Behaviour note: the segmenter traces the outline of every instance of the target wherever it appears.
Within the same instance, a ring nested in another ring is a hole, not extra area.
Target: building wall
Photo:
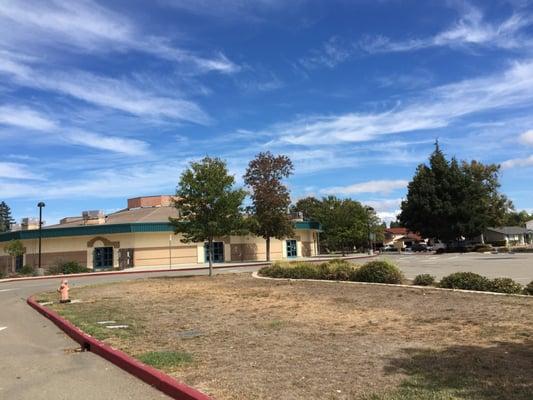
[[[164,267],[184,264],[205,263],[204,243],[185,243],[181,240],[182,236],[175,235],[170,232],[147,232],[145,233],[132,233],[110,234],[98,236],[76,236],[42,239],[42,266],[46,268],[65,261],[75,261],[89,268],[93,268],[93,255],[95,247],[113,247],[113,268],[119,268],[120,262],[120,249],[133,249],[134,267]],[[266,245],[264,239],[251,235],[218,238],[215,240],[224,242],[224,254],[226,262],[253,261],[266,260]],[[317,254],[317,233],[310,230],[296,230],[294,239],[297,240],[298,257],[309,257]],[[38,252],[38,239],[22,240],[26,250],[23,262],[27,265],[37,266]],[[271,238],[271,260],[278,260],[286,257],[286,240]],[[8,269],[12,259],[5,253],[4,248],[8,242],[0,243],[0,267],[5,264]]]

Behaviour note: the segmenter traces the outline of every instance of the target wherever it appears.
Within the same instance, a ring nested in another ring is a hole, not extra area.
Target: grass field
[[[352,284],[273,281],[254,279],[248,274],[232,274],[213,277],[152,279],[72,289],[72,297],[82,299],[83,303],[51,306],[89,333],[211,395],[216,399],[395,399],[505,399],[528,400],[533,398],[533,299]],[[130,326],[126,329],[109,329],[97,322],[111,320]],[[40,295],[43,300],[56,295]]]

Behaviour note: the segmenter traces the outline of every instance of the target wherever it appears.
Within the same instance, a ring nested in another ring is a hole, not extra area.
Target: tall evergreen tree
[[[11,224],[15,223],[12,217],[10,207],[3,201],[1,202],[0,203],[0,232],[5,232],[10,231]]]
[[[281,155],[275,156],[268,151],[257,155],[249,164],[244,177],[244,182],[251,190],[252,207],[250,207],[252,214],[249,223],[250,231],[266,240],[266,260],[270,262],[270,241],[272,237],[279,239],[293,236],[294,232],[288,211],[291,202],[288,188],[283,183],[283,178],[287,178],[292,174],[293,168],[292,162],[287,156]]]
[[[505,213],[512,205],[505,196],[498,192],[499,184],[498,178],[499,166],[491,164],[487,165],[475,161],[459,163],[454,157],[449,162],[441,150],[437,141],[434,151],[429,158],[429,165],[419,165],[413,178],[408,187],[407,199],[402,202],[399,220],[403,226],[426,237],[437,238],[443,240],[453,240],[463,236],[470,237],[480,235],[487,226],[494,225],[499,225],[503,220]]]

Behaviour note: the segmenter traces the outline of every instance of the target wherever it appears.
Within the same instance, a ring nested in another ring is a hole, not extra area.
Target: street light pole
[[[39,229],[38,240],[38,265],[39,271],[41,270],[42,266],[41,267],[41,263],[42,243],[41,245],[42,239],[42,208],[46,206],[44,202],[39,202],[37,205],[39,209],[39,226],[38,231]]]

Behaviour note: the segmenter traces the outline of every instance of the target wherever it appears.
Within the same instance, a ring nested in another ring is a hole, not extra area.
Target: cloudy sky
[[[294,200],[307,195],[335,195],[355,198],[377,208],[383,218],[393,218],[416,166],[427,158],[437,137],[447,155],[502,164],[502,189],[520,209],[533,209],[533,3],[521,0],[466,2],[456,1],[258,0],[50,1],[0,1],[0,199],[9,203],[16,218],[36,215],[35,203],[42,200],[47,203],[45,214],[48,222],[89,209],[102,209],[108,212],[125,207],[126,197],[174,192],[180,173],[186,164],[207,154],[225,158],[239,182],[248,161],[261,150],[287,154],[295,161],[296,171],[289,182]]]

